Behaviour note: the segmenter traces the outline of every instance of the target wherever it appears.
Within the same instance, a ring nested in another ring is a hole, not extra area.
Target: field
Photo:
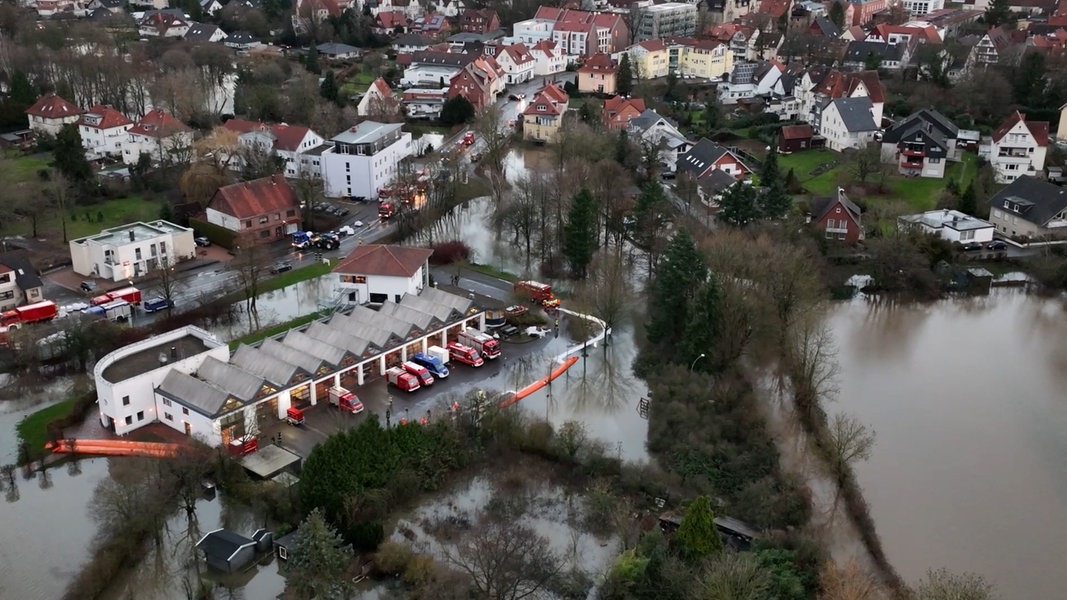
[[[905,177],[894,173],[886,178],[886,194],[870,196],[869,199],[902,199],[917,211],[931,210],[936,206],[939,193],[945,188],[949,179],[955,178],[960,182],[961,188],[965,188],[977,171],[977,156],[972,153],[965,153],[961,162],[951,163],[946,170],[945,178],[940,179],[913,177]],[[780,156],[779,163],[782,171],[787,172],[792,169],[799,182],[810,194],[824,196],[832,194],[841,182],[841,178],[847,173],[847,158],[840,154],[829,150],[812,150]],[[813,176],[812,172],[821,165],[837,160],[838,165],[823,173]]]
[[[66,226],[68,239],[75,239],[98,233],[102,230],[135,221],[149,221],[159,218],[160,201],[147,200],[139,196],[130,196],[124,198],[114,199],[91,205],[73,207],[68,213]],[[40,217],[38,224],[38,237],[46,240],[60,242],[62,233],[62,225],[58,211],[50,211]],[[0,235],[19,235],[29,237],[32,233],[32,226],[28,218],[13,218],[0,221]]]

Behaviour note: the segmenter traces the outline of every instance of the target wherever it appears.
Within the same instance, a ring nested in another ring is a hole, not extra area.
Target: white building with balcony
[[[98,105],[91,108],[81,116],[77,123],[83,146],[86,151],[87,159],[92,160],[108,156],[121,157],[123,145],[128,138],[127,132],[134,124],[130,119],[120,112],[110,106]]]
[[[947,209],[940,209],[918,214],[902,216],[898,220],[900,229],[917,229],[924,233],[933,234],[947,241],[958,243],[986,243],[992,241],[995,228],[992,223],[955,210]]]
[[[322,178],[325,196],[333,198],[344,197],[357,197],[374,198],[378,196],[378,190],[392,184],[399,171],[399,162],[413,154],[412,133],[402,131],[402,124],[391,124],[365,121],[331,138],[333,146],[321,153]]]
[[[69,245],[74,271],[81,275],[119,282],[146,275],[167,265],[174,265],[184,260],[194,258],[196,253],[193,230],[167,221],[159,220],[150,223],[138,222],[104,230],[101,233],[69,241]]]
[[[1026,115],[1015,110],[979,148],[979,155],[990,163],[993,169],[996,183],[1010,183],[1023,175],[1037,176],[1043,173],[1047,151],[1049,132],[1049,123],[1026,121]]]

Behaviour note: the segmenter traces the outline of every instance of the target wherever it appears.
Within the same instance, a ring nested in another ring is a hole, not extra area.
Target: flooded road
[[[915,582],[929,567],[978,572],[997,585],[1003,597],[1051,600],[1063,597],[1061,568],[1067,548],[1067,471],[1063,467],[1067,449],[1067,315],[1063,301],[1030,297],[1020,291],[1000,289],[988,297],[946,300],[931,304],[903,305],[871,303],[861,299],[836,306],[828,323],[834,333],[840,366],[838,402],[828,408],[852,413],[878,433],[872,458],[856,470],[890,561],[907,581]]]

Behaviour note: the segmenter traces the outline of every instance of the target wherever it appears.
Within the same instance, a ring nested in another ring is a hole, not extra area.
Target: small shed
[[[274,554],[281,560],[287,561],[291,556],[299,535],[299,529],[294,530],[273,540]]]
[[[812,127],[808,124],[802,124],[798,125],[790,125],[782,127],[779,137],[779,152],[783,154],[788,154],[797,151],[807,150],[812,147],[812,141],[814,134]]]
[[[240,463],[250,472],[261,479],[270,479],[284,472],[291,471],[299,471],[301,458],[297,455],[276,445],[265,445],[256,451],[241,458]]]
[[[202,552],[209,567],[228,573],[233,573],[241,571],[255,560],[256,552],[256,542],[239,534],[221,528],[205,534],[196,544],[197,548]]]

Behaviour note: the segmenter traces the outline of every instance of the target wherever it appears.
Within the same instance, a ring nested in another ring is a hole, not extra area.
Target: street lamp
[[[692,372],[694,367],[695,367],[696,362],[700,360],[701,359],[706,357],[706,354],[702,353],[698,356],[697,356],[691,364],[690,368],[690,372]]]

